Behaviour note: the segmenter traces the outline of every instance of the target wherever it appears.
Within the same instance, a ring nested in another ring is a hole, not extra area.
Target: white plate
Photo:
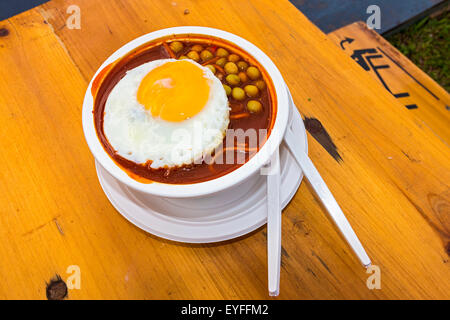
[[[101,185],[106,195],[112,204],[125,218],[138,227],[150,233],[163,238],[175,241],[191,243],[202,243],[217,242],[232,239],[246,234],[265,224],[267,219],[266,188],[266,177],[258,174],[251,177],[239,185],[216,194],[204,197],[176,199],[151,196],[129,188],[109,174],[100,164],[96,162],[97,173]],[[281,203],[283,208],[289,203],[300,185],[303,175],[301,170],[292,156],[282,142],[280,149],[281,181]],[[307,153],[307,141],[306,132],[300,115],[295,107],[291,110],[292,120],[288,126],[288,130],[293,130],[298,138],[298,142],[302,145]]]

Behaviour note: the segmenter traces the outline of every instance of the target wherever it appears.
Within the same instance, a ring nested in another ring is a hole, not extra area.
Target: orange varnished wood
[[[81,106],[88,82],[105,58],[122,45],[140,35],[162,28],[180,25],[199,25],[215,27],[235,33],[253,42],[272,58],[281,71],[303,116],[318,119],[330,135],[342,159],[339,163],[315,140],[309,135],[309,154],[337,199],[375,264],[381,268],[381,290],[369,290],[366,285],[367,275],[321,209],[304,182],[283,215],[283,247],[280,299],[421,298],[449,298],[449,210],[450,152],[446,143],[401,104],[287,1],[119,1],[77,0],[81,10],[81,30],[69,30],[65,24],[68,15],[65,10],[73,1],[53,1],[0,23],[0,27],[10,30],[9,35],[0,38],[0,149],[0,258],[0,298],[45,298],[46,283],[56,274],[67,280],[66,268],[70,265],[79,265],[81,272],[81,290],[69,290],[69,299],[111,299],[268,298],[265,227],[237,240],[218,244],[190,245],[171,242],[149,235],[130,224],[116,212],[103,193],[97,180],[93,159],[84,140],[81,125]]]

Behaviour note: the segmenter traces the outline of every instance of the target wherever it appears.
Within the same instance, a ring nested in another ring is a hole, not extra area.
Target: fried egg
[[[193,163],[204,155],[209,154],[222,143],[229,121],[229,107],[226,93],[219,79],[207,68],[191,60],[160,59],[146,63],[128,71],[124,77],[114,86],[107,99],[104,110],[103,121],[103,130],[110,144],[121,157],[139,164],[148,163],[151,168],[169,168]]]

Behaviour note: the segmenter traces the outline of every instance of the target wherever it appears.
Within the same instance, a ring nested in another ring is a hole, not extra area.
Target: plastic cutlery
[[[280,191],[280,175],[279,150],[277,149],[272,156],[269,168],[265,168],[268,170],[267,175],[267,195],[268,207],[267,230],[268,274],[268,288],[270,296],[278,296],[279,292],[281,252],[281,214]]]
[[[295,127],[293,122],[287,129],[284,138],[285,143],[301,168],[306,178],[312,187],[317,196],[344,237],[360,261],[365,267],[369,267],[371,265],[371,261],[362,245],[347,219],[320,174],[307,154],[302,150],[298,146],[294,132],[291,127]],[[290,95],[292,111],[290,110],[292,119],[292,112],[298,112],[295,106],[291,96]],[[296,120],[290,119],[294,122]]]

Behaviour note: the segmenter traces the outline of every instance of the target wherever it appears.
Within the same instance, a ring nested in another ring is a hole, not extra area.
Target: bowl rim
[[[287,126],[289,110],[288,96],[285,83],[281,74],[275,65],[267,55],[257,47],[248,41],[234,34],[214,28],[195,26],[182,26],[162,29],[143,35],[125,44],[108,57],[96,71],[89,84],[84,97],[82,112],[82,122],[84,134],[88,145],[95,159],[112,175],[121,182],[134,189],[149,194],[173,198],[197,197],[212,194],[239,184],[255,173],[264,165],[269,162],[271,156],[279,146],[283,138]],[[246,163],[234,170],[218,178],[202,182],[190,184],[168,184],[157,182],[147,184],[139,182],[133,179],[122,169],[116,164],[105,150],[98,137],[95,129],[93,111],[94,101],[91,91],[92,84],[97,75],[108,65],[145,43],[161,38],[179,34],[205,35],[223,39],[236,45],[250,54],[265,68],[273,83],[277,100],[277,111],[275,121],[268,139],[256,154]]]

